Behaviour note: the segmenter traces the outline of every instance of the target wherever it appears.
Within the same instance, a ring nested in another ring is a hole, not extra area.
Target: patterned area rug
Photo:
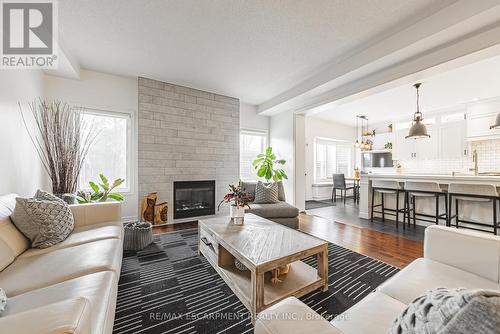
[[[154,243],[140,252],[125,252],[119,286],[114,333],[208,333],[253,333],[253,328],[247,310],[206,260],[197,254],[197,229],[162,234],[154,236]],[[299,299],[329,320],[353,305],[398,271],[395,267],[330,243],[329,248],[329,292],[315,291]],[[316,267],[316,258],[308,258],[304,262]]]

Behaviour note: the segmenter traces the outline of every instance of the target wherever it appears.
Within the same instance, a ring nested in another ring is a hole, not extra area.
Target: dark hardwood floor
[[[357,252],[380,260],[400,268],[404,267],[415,259],[423,256],[423,245],[422,241],[416,240],[412,240],[401,235],[397,235],[364,227],[341,223],[340,222],[310,214],[301,213],[299,217],[300,225],[299,229],[302,231],[339,245]],[[168,225],[159,227],[154,227],[153,232],[157,234],[185,229],[193,228],[197,227],[197,222],[191,222]]]

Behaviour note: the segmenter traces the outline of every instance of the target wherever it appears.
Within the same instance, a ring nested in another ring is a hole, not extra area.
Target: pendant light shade
[[[500,113],[498,113],[496,117],[495,124],[490,126],[490,129],[496,129],[500,128]]]
[[[418,83],[413,86],[416,88],[417,105],[417,109],[415,113],[414,114],[412,127],[411,125],[408,136],[404,137],[407,139],[411,139],[430,138],[430,136],[427,132],[427,129],[425,125],[422,121],[423,121],[423,116],[421,112],[420,113],[419,98],[419,89],[422,83]]]

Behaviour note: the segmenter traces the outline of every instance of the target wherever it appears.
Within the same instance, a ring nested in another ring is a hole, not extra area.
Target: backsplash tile
[[[450,174],[453,172],[466,173],[470,172],[469,169],[474,167],[474,164],[472,160],[472,151],[477,149],[479,165],[479,172],[500,172],[500,139],[496,140],[492,140],[476,141],[469,144],[469,156],[456,159],[440,159],[420,161],[410,160],[405,160],[399,161],[403,167],[404,173],[418,173],[441,174]]]

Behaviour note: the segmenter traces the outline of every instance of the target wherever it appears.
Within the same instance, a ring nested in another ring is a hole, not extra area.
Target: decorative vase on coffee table
[[[234,223],[238,225],[243,223],[244,216],[245,212],[244,207],[237,206],[235,205],[231,205],[230,208],[230,216],[232,219]]]

